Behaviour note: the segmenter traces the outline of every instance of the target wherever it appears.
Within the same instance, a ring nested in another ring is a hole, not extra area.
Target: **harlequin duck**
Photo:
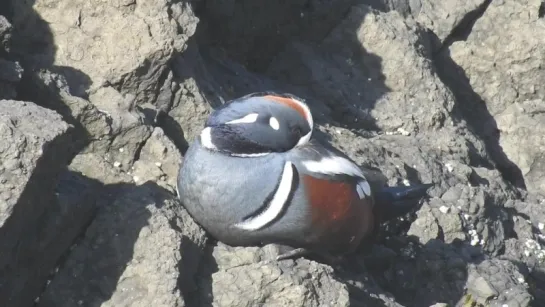
[[[247,95],[226,103],[211,113],[200,135],[193,141],[185,155],[183,164],[179,172],[177,185],[179,198],[192,217],[217,240],[232,246],[258,246],[266,244],[278,244],[294,248],[276,259],[296,257],[310,252],[326,256],[341,256],[354,251],[363,239],[373,235],[379,224],[415,209],[431,184],[396,187],[372,187],[361,168],[343,153],[313,137],[313,118],[309,108],[302,99],[293,95],[270,92],[261,92]]]

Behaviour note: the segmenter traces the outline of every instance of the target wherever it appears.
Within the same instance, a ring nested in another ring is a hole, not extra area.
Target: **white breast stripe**
[[[217,149],[215,145],[212,142],[211,133],[211,129],[212,128],[208,127],[204,129],[203,129],[201,133],[200,138],[202,144],[205,148],[212,149]]]
[[[262,153],[253,153],[249,154],[235,153],[230,153],[231,156],[240,157],[250,158],[251,157],[260,157],[265,156],[271,153],[269,152],[266,152]]]
[[[225,123],[227,124],[231,124],[246,123],[254,123],[257,119],[259,115],[256,113],[251,113],[239,119],[233,120]]]
[[[281,213],[285,206],[290,194],[294,174],[291,162],[287,161],[284,167],[279,186],[270,203],[267,209],[258,215],[240,223],[235,224],[236,227],[252,231],[260,229],[276,218]]]

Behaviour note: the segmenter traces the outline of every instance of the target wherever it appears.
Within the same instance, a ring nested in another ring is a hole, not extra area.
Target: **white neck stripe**
[[[202,144],[204,147],[210,149],[215,150],[218,148],[213,144],[211,134],[211,127],[207,127],[203,129],[200,135],[200,139]]]
[[[267,209],[260,214],[240,223],[235,224],[236,227],[247,230],[254,231],[262,228],[279,216],[280,214],[287,204],[288,199],[290,194],[294,175],[292,162],[287,161],[284,166],[283,172],[281,176],[281,181]]]

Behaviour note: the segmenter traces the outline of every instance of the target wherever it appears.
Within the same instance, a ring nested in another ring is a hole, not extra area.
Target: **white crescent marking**
[[[210,149],[217,149],[215,145],[212,143],[211,132],[211,127],[208,127],[203,129],[200,135],[201,142],[204,147]]]
[[[371,196],[371,188],[369,184],[366,180],[362,180],[357,183],[358,194],[361,200],[362,199],[366,197]],[[361,194],[360,192],[361,189]]]
[[[226,123],[226,124],[230,124],[247,123],[254,123],[257,119],[259,115],[260,114],[255,113],[251,113],[241,118],[227,122]]]
[[[295,102],[304,110],[310,129],[310,131],[300,139],[296,146],[300,146],[307,143],[310,139],[312,135],[313,129],[313,119],[312,114],[309,107],[303,102],[291,97],[291,99]]]
[[[281,176],[281,181],[267,209],[258,215],[250,218],[245,221],[235,224],[236,227],[247,230],[254,231],[263,227],[276,218],[281,213],[285,206],[290,194],[294,174],[291,162],[287,161],[284,166],[283,172]]]

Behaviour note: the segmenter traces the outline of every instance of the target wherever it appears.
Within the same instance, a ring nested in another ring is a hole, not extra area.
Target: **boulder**
[[[90,204],[86,201],[79,203],[60,201],[56,198],[55,189],[59,176],[74,154],[67,149],[72,129],[56,112],[40,107],[30,102],[6,100],[0,100],[0,145],[0,248],[0,277],[0,300],[6,306],[29,306],[40,292],[50,271],[54,269],[59,259],[91,217],[88,215]],[[64,190],[69,189],[69,184]]]

